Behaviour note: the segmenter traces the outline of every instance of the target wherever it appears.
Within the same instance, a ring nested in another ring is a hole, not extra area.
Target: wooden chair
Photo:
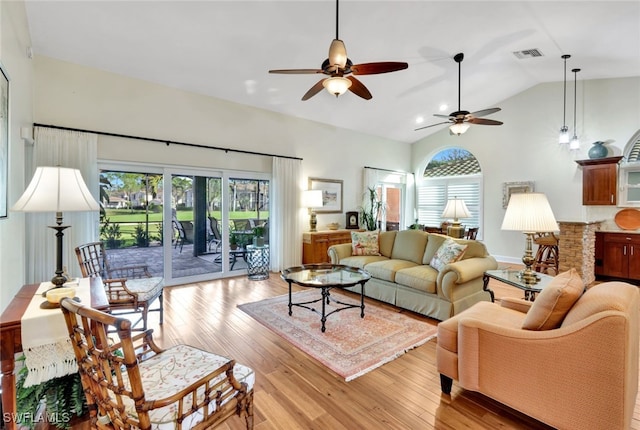
[[[110,267],[105,251],[103,242],[93,242],[77,246],[75,250],[83,277],[94,277],[99,276],[103,279],[111,312],[118,315],[136,313],[141,313],[141,318],[132,325],[136,326],[142,320],[142,326],[139,330],[147,330],[147,319],[149,311],[159,311],[159,323],[163,324],[163,291],[164,283],[162,277],[153,277],[148,270],[147,265],[118,267]],[[151,310],[150,306],[157,298],[159,302],[159,307]]]
[[[468,228],[465,235],[466,239],[472,240],[476,240],[479,229],[479,227],[476,227],[472,228]]]
[[[535,261],[533,267],[535,271],[548,274],[550,270],[553,271],[553,275],[557,275],[559,272],[559,246],[558,248],[559,238],[552,232],[547,232],[543,233],[535,233],[533,237],[534,243],[538,245],[538,248],[535,257]]]
[[[210,428],[221,423],[233,415],[244,417],[247,429],[253,429],[253,388],[255,377],[253,370],[230,359],[186,345],[179,345],[163,350],[154,343],[151,329],[132,337],[130,321],[107,314],[66,298],[60,303],[71,339],[90,414],[90,425],[92,429],[201,429]],[[115,344],[109,336],[110,329],[114,328],[120,341]]]

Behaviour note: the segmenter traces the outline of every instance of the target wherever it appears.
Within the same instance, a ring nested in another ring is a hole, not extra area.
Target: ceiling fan
[[[500,121],[482,118],[483,117],[497,112],[501,110],[500,108],[491,108],[473,112],[461,110],[460,105],[461,70],[461,63],[464,57],[464,53],[459,53],[454,56],[454,60],[458,63],[458,110],[447,115],[437,114],[433,115],[437,117],[448,118],[448,120],[443,122],[438,123],[425,126],[415,129],[415,131],[443,124],[451,123],[450,130],[450,134],[460,135],[467,131],[470,125],[470,124],[483,125],[500,125],[504,124]]]
[[[313,74],[320,73],[330,76],[320,80],[303,95],[302,100],[307,100],[315,95],[324,88],[337,97],[348,90],[360,97],[367,100],[372,98],[371,94],[361,81],[350,75],[365,75],[386,73],[406,69],[409,65],[404,62],[379,62],[355,64],[347,57],[346,49],[343,41],[338,38],[338,23],[339,11],[338,0],[336,0],[336,36],[330,45],[328,58],[324,60],[320,69],[289,69],[269,70],[269,73],[286,74]]]

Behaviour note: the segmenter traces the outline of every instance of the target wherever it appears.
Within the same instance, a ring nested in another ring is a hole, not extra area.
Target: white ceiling
[[[324,91],[307,101],[301,101],[302,95],[324,75],[269,75],[268,69],[295,68],[319,68],[335,35],[335,1],[287,1],[30,1],[25,1],[34,53],[244,104],[405,142],[414,142],[445,126],[416,131],[416,117],[424,116],[424,125],[441,121],[432,114],[457,111],[457,65],[451,57],[460,51],[465,53],[462,69],[462,110],[474,111],[497,106],[501,101],[539,83],[563,80],[563,54],[571,54],[568,64],[568,78],[573,81],[572,68],[581,68],[578,80],[640,76],[640,1],[383,1],[341,0],[339,33],[354,64],[381,61],[401,61],[409,63],[409,69],[387,74],[358,76],[374,96],[368,102],[349,92],[337,99]],[[544,56],[517,60],[514,51],[538,48]],[[438,110],[442,103],[450,105],[444,112]],[[488,118],[500,120],[500,111]]]

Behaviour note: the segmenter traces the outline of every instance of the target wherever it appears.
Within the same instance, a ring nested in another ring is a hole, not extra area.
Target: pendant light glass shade
[[[350,79],[338,76],[328,78],[323,81],[323,86],[328,92],[337,97],[343,94],[351,87],[352,83]]]
[[[559,144],[565,144],[569,143],[569,130],[566,124],[566,67],[566,63],[567,59],[571,57],[570,55],[566,54],[561,56],[564,60],[564,70],[563,93],[563,124],[560,130],[559,139]]]
[[[580,143],[579,139],[577,135],[576,123],[577,109],[577,74],[581,69],[576,68],[571,70],[574,74],[574,129],[574,133],[572,138],[569,144],[569,150],[576,150],[580,148]]]

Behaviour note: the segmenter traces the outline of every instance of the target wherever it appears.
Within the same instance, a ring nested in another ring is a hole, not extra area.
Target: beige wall
[[[8,202],[9,208],[24,191],[25,185],[24,162],[25,152],[25,143],[20,137],[20,128],[32,125],[32,106],[33,61],[27,57],[27,49],[30,45],[24,2],[2,2],[0,4],[0,62],[10,78],[10,104],[9,175]],[[8,218],[0,219],[0,310],[4,309],[20,287],[24,284],[25,277],[24,222],[24,215],[20,213],[10,212]]]
[[[558,132],[562,124],[562,82],[541,84],[497,104],[503,110],[489,117],[505,122],[501,127],[473,126],[463,136],[450,136],[446,129],[412,144],[413,171],[419,176],[431,156],[449,145],[459,146],[472,152],[480,162],[484,176],[484,215],[483,236],[491,253],[504,261],[518,261],[524,249],[524,236],[520,233],[499,230],[505,211],[502,207],[502,182],[535,181],[535,191],[544,192],[548,197],[556,218],[563,221],[611,220],[619,208],[582,206],[582,171],[574,160],[587,158],[591,143],[599,140],[612,142],[608,145],[611,155],[621,155],[626,143],[640,127],[640,77],[618,79],[578,81],[577,116],[577,127],[582,144],[579,151],[569,151],[566,145],[557,144]],[[569,87],[567,95],[567,124],[573,133],[573,86]],[[493,106],[479,106],[466,109],[484,108]]]

